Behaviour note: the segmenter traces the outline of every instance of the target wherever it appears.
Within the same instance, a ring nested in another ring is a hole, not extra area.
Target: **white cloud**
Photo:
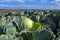
[[[55,4],[60,5],[60,0],[54,0]]]
[[[60,2],[60,0],[53,0],[56,2]]]
[[[49,0],[40,0],[40,2],[47,2]]]
[[[37,2],[38,0],[0,0],[0,2],[13,2],[13,1],[16,1],[21,3],[25,3],[26,1],[28,1],[28,2]],[[39,0],[40,1],[40,0]]]
[[[54,3],[54,1],[49,2],[52,3]]]
[[[15,1],[23,3],[26,1],[23,0],[1,0],[0,2],[11,2]]]
[[[39,0],[0,0],[0,2],[10,2],[15,1],[23,3],[27,2],[25,1],[32,2],[37,2]]]
[[[30,1],[30,2],[35,0],[27,0],[25,1]]]
[[[5,6],[8,7],[8,5],[0,4],[0,6],[5,7]]]
[[[0,4],[0,7],[15,7],[17,5],[12,5],[4,4]]]
[[[3,1],[23,1],[21,0],[0,0]]]

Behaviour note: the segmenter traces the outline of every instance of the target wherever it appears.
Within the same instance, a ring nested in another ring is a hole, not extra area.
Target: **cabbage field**
[[[0,40],[60,40],[60,10],[0,10]]]

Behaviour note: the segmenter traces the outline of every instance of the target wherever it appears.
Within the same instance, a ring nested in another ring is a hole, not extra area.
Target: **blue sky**
[[[60,0],[0,0],[0,9],[60,9]]]

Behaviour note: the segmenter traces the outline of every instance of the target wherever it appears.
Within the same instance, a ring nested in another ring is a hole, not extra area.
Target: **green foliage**
[[[17,32],[15,27],[14,27],[11,23],[7,25],[6,28],[6,34],[9,35],[15,35],[16,33]]]
[[[28,31],[26,32],[22,32],[21,35],[23,38],[23,40],[33,40],[33,33],[32,33]]]
[[[60,22],[59,20],[58,25],[60,28]]]
[[[5,35],[1,35],[0,38],[0,40],[14,40],[13,37],[14,36],[8,35],[10,36]]]
[[[32,29],[33,31],[37,31],[38,28],[42,28],[42,23],[38,22],[34,22],[33,25]]]
[[[33,21],[30,19],[26,17],[25,17],[22,19],[21,26],[22,29],[26,29],[30,30],[33,26]]]
[[[33,37],[34,37],[33,40],[52,40],[52,38],[51,34],[47,31],[44,30],[40,32],[36,32]]]
[[[2,16],[0,20],[0,26],[5,26],[6,24],[6,17]]]
[[[23,38],[21,37],[18,38],[11,35],[1,35],[0,38],[0,40],[23,40]]]
[[[57,38],[57,35],[56,34],[59,33],[59,30],[57,30],[60,27],[60,11],[55,11],[55,10],[24,10],[24,11],[17,11],[16,13],[14,10],[13,12],[10,12],[9,11],[7,12],[8,14],[6,14],[4,13],[4,14],[0,14],[0,26],[2,27],[0,28],[0,40],[53,40],[53,37],[55,40],[56,38],[54,38],[54,35],[56,35]],[[45,27],[47,25],[47,27]],[[53,34],[55,34],[53,35]],[[23,13],[23,14],[22,13]],[[59,26],[59,27],[58,26]],[[47,27],[48,27],[48,28]],[[56,32],[57,31],[57,32]]]
[[[29,32],[26,32],[27,39],[29,40],[33,40],[33,34]]]

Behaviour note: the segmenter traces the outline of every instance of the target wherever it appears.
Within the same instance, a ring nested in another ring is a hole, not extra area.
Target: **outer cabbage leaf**
[[[52,40],[56,38],[54,37],[56,37],[50,29],[51,28],[45,27],[41,28],[43,29],[39,29],[35,34],[34,32],[33,39],[34,40]]]
[[[10,36],[5,35],[1,35],[0,38],[0,40],[14,40],[13,37],[14,36],[8,35]]]
[[[15,35],[17,33],[16,29],[12,24],[8,24],[6,27],[6,34],[9,35]]]

